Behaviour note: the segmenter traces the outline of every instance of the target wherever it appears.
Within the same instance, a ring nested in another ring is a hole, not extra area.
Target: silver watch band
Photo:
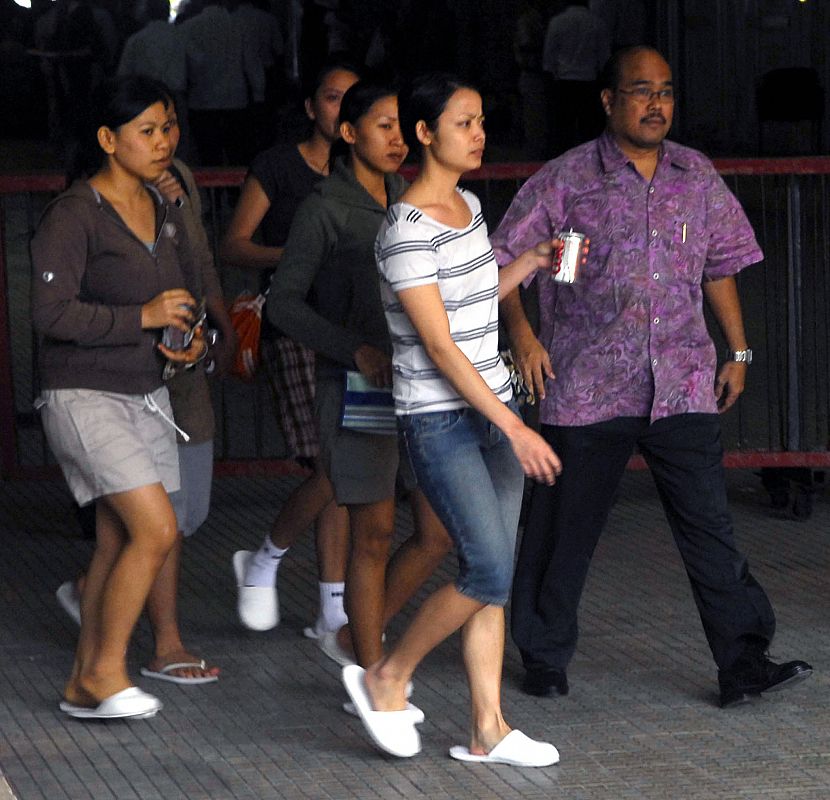
[[[752,350],[748,348],[744,350],[732,351],[731,350],[727,352],[727,358],[729,360],[741,363],[745,363],[748,365],[752,363]]]

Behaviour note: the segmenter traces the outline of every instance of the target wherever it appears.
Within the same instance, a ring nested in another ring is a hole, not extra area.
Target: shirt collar
[[[622,152],[610,132],[606,129],[597,140],[598,151],[603,170],[607,173],[617,171],[630,163],[630,159]],[[661,151],[659,163],[668,164],[687,171],[690,167],[689,160],[683,148],[669,140],[664,140],[661,146]]]

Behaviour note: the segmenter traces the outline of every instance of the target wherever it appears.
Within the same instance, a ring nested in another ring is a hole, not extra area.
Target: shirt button
[[[46,283],[50,283],[54,278],[54,273],[50,271],[47,271],[42,273],[42,278]]]
[[[653,194],[655,190],[656,189],[652,186],[650,186],[648,192],[649,190],[649,194]]]
[[[656,358],[654,358],[651,363],[652,363],[653,366],[656,366],[658,362]]]
[[[659,274],[660,273],[657,272],[653,273],[653,278],[656,280],[660,279],[659,278]]]
[[[653,229],[651,232],[651,236],[653,237],[657,237],[658,233],[657,229]]]
[[[660,323],[660,319],[659,317],[655,317],[653,321],[655,325],[658,325]]]

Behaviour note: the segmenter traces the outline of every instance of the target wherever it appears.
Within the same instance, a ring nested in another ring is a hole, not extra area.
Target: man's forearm
[[[744,328],[742,312],[735,278],[730,276],[719,280],[706,282],[703,285],[704,294],[726,340],[729,349],[735,351],[747,349],[747,341]]]

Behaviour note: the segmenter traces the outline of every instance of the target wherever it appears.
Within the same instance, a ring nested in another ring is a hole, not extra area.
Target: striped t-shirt
[[[390,207],[376,239],[376,257],[381,277],[381,295],[393,346],[394,394],[397,414],[406,415],[453,409],[467,405],[427,356],[420,338],[396,297],[397,292],[412,287],[437,283],[449,321],[452,339],[479,372],[493,392],[505,403],[512,395],[509,374],[499,355],[498,342],[498,269],[478,200],[472,193],[458,189],[471,211],[472,221],[464,228],[453,228],[439,222],[407,203],[398,203]]]

